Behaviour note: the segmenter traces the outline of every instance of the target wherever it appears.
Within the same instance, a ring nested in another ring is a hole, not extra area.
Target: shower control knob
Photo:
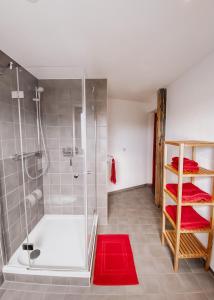
[[[79,174],[74,174],[74,177],[76,180],[79,176]]]

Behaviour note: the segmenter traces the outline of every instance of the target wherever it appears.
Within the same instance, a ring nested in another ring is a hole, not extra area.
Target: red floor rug
[[[135,268],[133,256],[131,247],[128,235],[124,234],[114,235],[108,234],[110,235],[97,235],[97,242],[95,262],[94,276],[93,283],[97,285],[134,285],[138,284],[138,280]]]

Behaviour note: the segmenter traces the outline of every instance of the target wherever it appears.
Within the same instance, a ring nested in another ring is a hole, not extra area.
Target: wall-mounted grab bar
[[[74,177],[76,180],[79,176],[80,175],[85,175],[83,174],[90,175],[92,174],[92,171],[88,170],[90,171],[76,173],[75,172]]]

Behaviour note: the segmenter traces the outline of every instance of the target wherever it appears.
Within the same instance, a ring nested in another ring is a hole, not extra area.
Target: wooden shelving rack
[[[179,141],[165,141],[164,152],[163,198],[162,209],[162,245],[166,241],[172,251],[174,258],[174,270],[178,271],[179,259],[196,258],[202,258],[206,261],[205,268],[207,270],[209,269],[214,235],[214,170],[210,170],[200,167],[198,172],[194,173],[190,172],[183,172],[183,164],[184,152],[186,147],[191,147],[192,151],[192,159],[195,160],[196,148],[201,147],[214,147],[214,142],[198,141],[188,141],[183,140]],[[183,179],[189,177],[193,184],[196,177],[212,177],[212,199],[209,203],[202,200],[199,202],[182,202],[182,189]],[[187,230],[181,228],[181,212],[182,206],[210,206],[210,226],[207,228],[203,228],[195,230]],[[177,170],[167,163],[167,151],[169,145],[174,146],[179,148],[179,168]],[[178,176],[178,190],[177,197],[167,190],[166,185],[166,173],[168,170]],[[166,205],[166,194],[174,201],[177,206],[177,217],[176,224],[165,210]],[[197,233],[208,233],[208,240],[207,247],[204,247],[194,234]],[[169,221],[173,229],[168,231],[166,228],[166,219]]]

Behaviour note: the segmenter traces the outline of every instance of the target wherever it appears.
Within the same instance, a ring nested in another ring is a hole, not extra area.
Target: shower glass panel
[[[86,111],[86,155],[87,170],[88,170],[86,177],[87,195],[88,202],[87,200],[87,232],[88,254],[89,260],[88,262],[90,267],[91,260],[91,256],[93,249],[93,239],[95,235],[94,231],[96,227],[95,223],[96,221],[95,214],[96,216],[96,206],[97,208],[96,199],[96,112],[95,91],[95,87],[92,82],[94,81],[86,80],[86,103],[85,107]]]
[[[28,69],[34,76],[19,67],[13,70],[16,80],[15,91],[20,91],[13,104],[16,112],[17,132],[17,147],[16,156],[17,162],[20,166],[20,181],[23,177],[23,183],[20,200],[23,207],[23,226],[25,232],[19,246],[8,265],[28,266],[32,269],[57,270],[67,270],[76,271],[89,270],[95,237],[96,216],[96,109],[94,93],[90,85],[86,90],[87,80],[80,76],[76,79],[70,79],[68,75],[68,69],[64,74],[62,69],[59,77],[54,75],[55,69],[39,68],[32,68]]]
[[[13,139],[10,140],[10,165],[13,164],[17,174],[15,174],[17,180],[16,203],[13,208],[13,212],[17,220],[16,229],[13,230],[17,233],[16,242],[10,256],[9,263],[11,265],[16,265],[16,260],[13,254],[18,251],[20,252],[19,259],[24,265],[29,265],[30,261],[30,252],[31,242],[29,234],[42,218],[44,214],[44,206],[43,197],[40,197],[39,201],[30,202],[30,196],[34,192],[40,191],[41,195],[43,194],[43,183],[42,176],[38,176],[42,171],[42,160],[39,151],[36,127],[36,108],[35,104],[32,100],[35,95],[35,88],[38,84],[38,80],[25,70],[19,66],[13,65],[12,70],[9,70],[12,82],[10,97],[12,112],[12,116],[14,131]],[[10,246],[13,239],[9,236]],[[12,231],[8,234],[12,235]],[[12,194],[7,197],[11,197]]]

